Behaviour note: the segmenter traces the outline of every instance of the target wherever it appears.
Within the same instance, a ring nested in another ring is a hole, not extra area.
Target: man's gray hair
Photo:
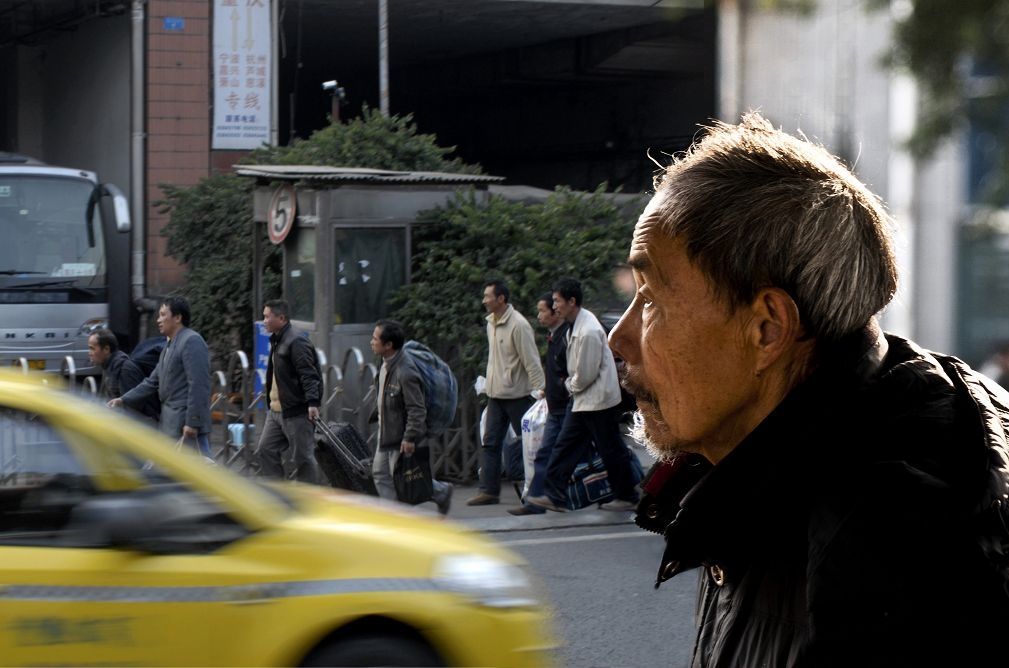
[[[757,113],[749,113],[738,126],[719,123],[708,129],[706,135],[656,177],[657,208],[654,213],[663,232],[684,242],[688,258],[710,279],[716,294],[734,308],[750,303],[760,289],[775,286],[786,291],[797,305],[806,333],[827,344],[865,326],[892,298],[896,290],[897,274],[891,238],[892,222],[879,199],[824,148],[777,130]]]

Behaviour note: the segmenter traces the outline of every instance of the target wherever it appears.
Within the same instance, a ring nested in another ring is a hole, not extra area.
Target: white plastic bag
[[[482,445],[484,436],[486,431],[486,422],[487,410],[485,407],[481,413],[479,428],[480,445]],[[509,423],[503,443],[506,443],[517,438],[517,436]]]
[[[510,451],[508,446],[512,442],[518,440],[518,437],[510,424],[507,428],[506,434],[502,442],[501,455],[502,457],[501,470],[506,473],[511,469],[506,458]],[[486,422],[487,410],[485,407],[481,413],[479,428],[479,443],[482,445],[486,429]],[[478,475],[482,475],[482,466],[478,470]]]
[[[522,420],[522,438],[525,479],[522,495],[524,499],[534,474],[534,463],[535,457],[541,445],[548,416],[548,409],[546,399],[541,397],[524,414]]]

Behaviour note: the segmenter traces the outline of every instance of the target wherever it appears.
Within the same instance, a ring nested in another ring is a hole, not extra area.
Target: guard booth
[[[356,423],[366,435],[359,410],[376,372],[369,342],[376,320],[389,316],[388,297],[395,289],[409,282],[412,251],[411,239],[418,212],[445,204],[461,189],[473,189],[478,200],[489,198],[488,186],[503,181],[503,177],[429,172],[406,172],[344,167],[239,165],[234,168],[238,175],[256,179],[254,194],[254,221],[267,226],[270,239],[283,247],[282,295],[291,305],[293,325],[308,332],[312,342],[327,355],[328,419]],[[252,244],[256,250],[254,280],[255,304],[262,304],[260,244]]]

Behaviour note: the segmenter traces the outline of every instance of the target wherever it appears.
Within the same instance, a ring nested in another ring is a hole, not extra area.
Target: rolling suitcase
[[[328,422],[317,419],[315,457],[320,467],[330,484],[334,487],[377,496],[377,491],[373,482],[371,469],[372,457],[369,447],[354,426],[348,423]]]

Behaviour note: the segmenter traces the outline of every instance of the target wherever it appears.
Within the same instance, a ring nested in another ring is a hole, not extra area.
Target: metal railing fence
[[[244,475],[255,476],[258,470],[255,452],[257,439],[262,430],[268,402],[265,392],[265,371],[250,366],[249,357],[243,350],[235,350],[227,358],[226,369],[213,371],[211,379],[212,451],[216,461]],[[373,388],[378,377],[378,368],[367,360],[359,348],[351,347],[337,364],[330,364],[324,352],[316,348],[322,374],[323,385],[320,412],[324,420],[351,423],[374,450],[376,440],[375,425],[370,420],[374,404]],[[428,437],[428,445],[431,449],[432,470],[437,478],[457,482],[468,482],[477,478],[479,462],[479,406],[475,394],[462,392],[455,425],[442,433]],[[61,373],[67,380],[67,391],[99,400],[100,383],[93,375],[79,376],[73,360],[69,355],[62,363]],[[13,363],[14,367],[29,373],[28,359],[22,358]],[[255,390],[257,376],[261,390]]]

